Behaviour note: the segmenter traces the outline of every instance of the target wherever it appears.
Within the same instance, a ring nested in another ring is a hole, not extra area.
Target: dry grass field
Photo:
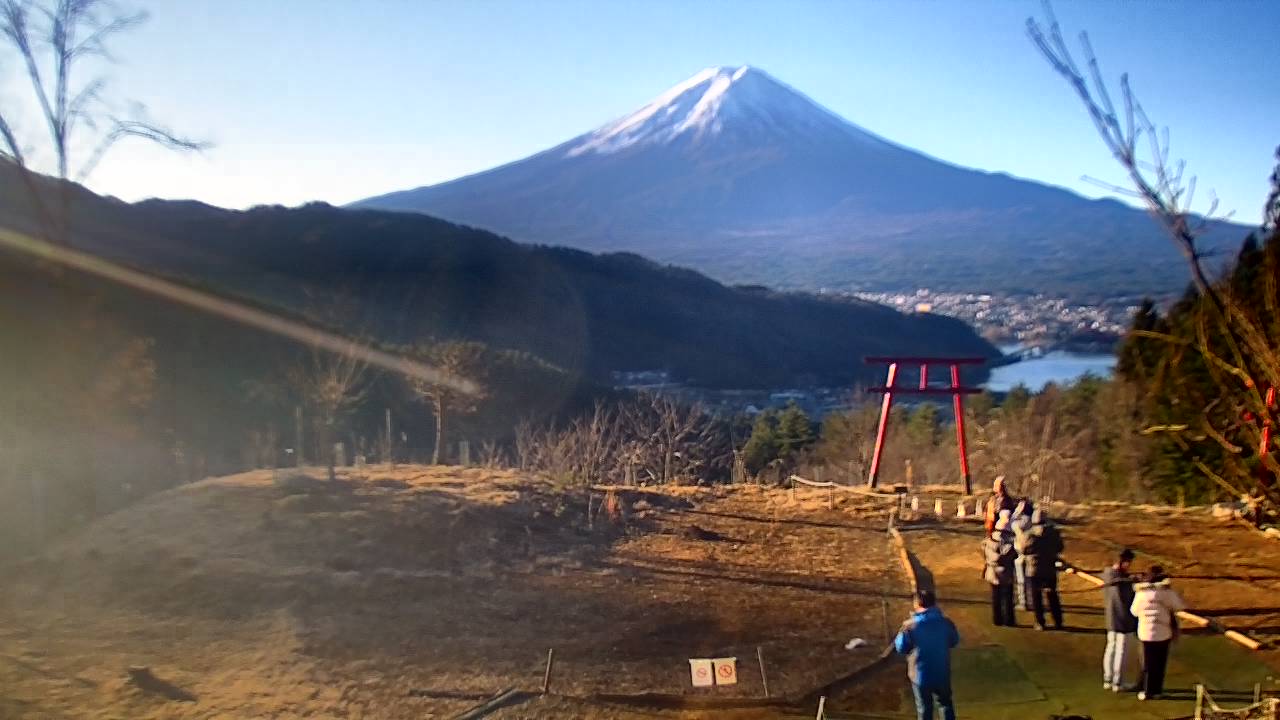
[[[688,657],[740,657],[740,685],[706,692],[741,697],[761,694],[755,648],[763,650],[774,695],[805,693],[874,659],[884,642],[887,592],[894,624],[905,609],[902,573],[888,552],[883,519],[870,509],[850,506],[831,510],[791,502],[785,492],[681,490],[627,494],[629,512],[621,523],[587,514],[587,495],[507,472],[473,469],[404,467],[355,470],[329,483],[320,472],[259,472],[205,481],[163,493],[105,519],[5,575],[0,615],[0,718],[169,718],[270,717],[399,718],[448,717],[508,687],[539,688],[547,648],[556,648],[555,694],[583,698],[600,693],[688,693]],[[141,688],[126,676],[129,666],[146,666],[166,687]],[[573,700],[538,701],[563,706],[547,716],[574,715]],[[868,647],[848,652],[843,645],[853,636],[869,639]],[[598,717],[607,711],[594,706],[580,715]]]
[[[620,509],[613,517],[599,509],[601,498],[508,471],[405,466],[352,469],[330,483],[320,471],[262,471],[202,481],[151,497],[60,542],[39,557],[3,570],[0,592],[0,718],[178,719],[183,718],[454,718],[507,688],[538,691],[548,648],[556,649],[550,696],[521,696],[489,718],[776,717],[799,708],[773,707],[730,711],[662,708],[671,697],[748,699],[763,696],[756,652],[764,655],[771,695],[799,701],[827,693],[836,717],[901,717],[908,707],[900,662],[866,673],[908,610],[908,581],[886,536],[885,501],[848,494],[829,506],[826,494],[743,487],[619,491]],[[1193,515],[1110,507],[1070,513],[1067,558],[1099,568],[1113,544],[1123,542],[1174,567],[1191,603],[1227,620],[1269,631],[1280,574],[1275,545],[1244,528]],[[921,522],[904,534],[968,632],[974,669],[1033,663],[1034,652],[998,657],[994,647],[1053,642],[1026,632],[1008,637],[984,631],[973,524]],[[960,674],[964,698],[994,703],[992,718],[1055,706],[1033,668],[1010,694],[988,697],[981,678]],[[703,690],[689,687],[688,657],[738,657],[739,685]],[[1077,670],[1093,686],[1096,673],[1087,633],[1079,633]],[[1084,629],[1097,596],[1080,589],[1066,595]],[[1247,656],[1248,663],[1277,660],[1268,652]],[[130,679],[128,668],[146,666],[144,680]],[[845,650],[855,636],[867,645]]]

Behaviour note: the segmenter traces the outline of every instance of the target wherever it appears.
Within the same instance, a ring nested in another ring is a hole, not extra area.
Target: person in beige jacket
[[[1015,627],[1016,621],[1014,606],[1015,554],[1013,540],[1013,534],[1009,528],[1009,516],[1003,512],[992,533],[982,541],[981,547],[984,559],[983,578],[991,587],[991,596],[993,625]]]
[[[1161,696],[1170,647],[1177,634],[1176,613],[1186,609],[1185,603],[1172,587],[1168,576],[1160,566],[1152,566],[1147,581],[1136,585],[1130,610],[1137,620],[1137,636],[1143,647],[1143,675],[1141,689],[1138,695],[1139,700],[1157,699]]]

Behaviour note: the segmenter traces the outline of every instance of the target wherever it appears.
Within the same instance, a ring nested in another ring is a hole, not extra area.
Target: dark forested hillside
[[[934,316],[907,316],[877,305],[726,287],[688,270],[660,266],[631,254],[596,256],[580,251],[520,245],[488,233],[417,215],[340,209],[325,205],[229,211],[189,202],[124,203],[64,185],[70,197],[70,249],[115,261],[316,328],[336,330],[387,351],[417,356],[437,366],[457,360],[457,373],[482,383],[482,397],[440,403],[438,388],[417,386],[394,373],[342,365],[341,358],[4,246],[0,260],[0,441],[22,452],[0,475],[0,544],[23,547],[153,490],[209,474],[294,462],[337,462],[357,456],[457,460],[461,439],[474,446],[473,461],[510,444],[518,422],[560,423],[614,393],[608,386],[610,370],[664,369],[680,380],[711,386],[769,387],[802,382],[850,383],[867,377],[862,355],[954,353],[994,356],[996,351],[961,322]],[[20,182],[0,182],[0,227],[40,236],[42,224],[28,209]]]
[[[0,250],[0,435],[12,461],[0,473],[0,563],[9,551],[19,552],[46,537],[160,489],[213,475],[304,461],[313,465],[334,457],[326,442],[342,442],[347,462],[357,455],[405,460],[429,458],[437,422],[431,408],[398,374],[363,366],[353,375],[343,408],[326,416],[318,395],[326,393],[325,356],[295,342],[92,276],[43,263],[8,250]],[[553,422],[576,414],[613,392],[528,354],[481,346],[476,374],[484,383],[483,403],[452,418],[444,460],[457,460],[456,440],[473,442],[472,460],[482,460],[485,443],[507,443],[517,422]],[[414,348],[397,348],[369,339],[386,350],[417,354]],[[394,433],[388,446],[387,421]]]
[[[656,264],[631,254],[594,255],[570,249],[520,245],[492,234],[422,216],[314,204],[298,208],[262,207],[239,213],[188,202],[151,201],[130,205],[77,190],[74,240],[78,248],[213,289],[320,318],[340,316],[347,328],[392,344],[406,344],[425,337],[474,339],[496,347],[530,352],[568,371],[603,380],[614,370],[666,369],[677,379],[708,386],[773,387],[803,382],[846,384],[870,378],[860,359],[865,355],[890,353],[996,355],[996,350],[961,322],[931,315],[905,315],[876,304],[726,287],[695,272]]]

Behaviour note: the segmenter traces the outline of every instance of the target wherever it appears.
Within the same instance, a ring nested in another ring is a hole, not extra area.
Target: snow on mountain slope
[[[639,110],[570,143],[565,155],[572,158],[586,153],[608,154],[627,148],[648,143],[668,143],[687,136],[694,141],[724,132],[727,126],[740,130],[753,126],[757,134],[798,135],[812,133],[840,133],[877,142],[876,138],[826,110],[798,92],[759,70],[748,66],[735,68],[721,67],[708,68],[672,88]]]
[[[1037,182],[956,166],[879,137],[838,116],[757,68],[710,67],[679,83],[633,113],[528,158],[445,183],[369,198],[356,206],[426,213],[505,234],[519,241],[571,246],[594,251],[627,250],[659,260],[691,266],[723,281],[803,288],[895,289],[915,287],[1014,292],[1109,285],[1134,293],[1175,291],[1186,279],[1179,260],[1145,214],[1113,201],[1095,201]],[[1244,232],[1226,225],[1225,243],[1236,243]]]

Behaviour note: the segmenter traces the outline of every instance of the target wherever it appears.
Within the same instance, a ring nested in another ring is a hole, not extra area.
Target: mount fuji
[[[1173,292],[1186,280],[1182,263],[1145,213],[1113,200],[1091,200],[1062,189],[1027,180],[952,165],[887,140],[845,120],[757,68],[745,67],[704,69],[627,116],[528,158],[452,181],[366,199],[356,206],[425,213],[498,232],[519,241],[601,251],[627,251],[698,269],[722,281],[804,289],[896,290],[919,287],[982,292],[1044,292],[1071,296]],[[1219,225],[1215,237],[1231,245],[1243,238],[1244,228]]]

